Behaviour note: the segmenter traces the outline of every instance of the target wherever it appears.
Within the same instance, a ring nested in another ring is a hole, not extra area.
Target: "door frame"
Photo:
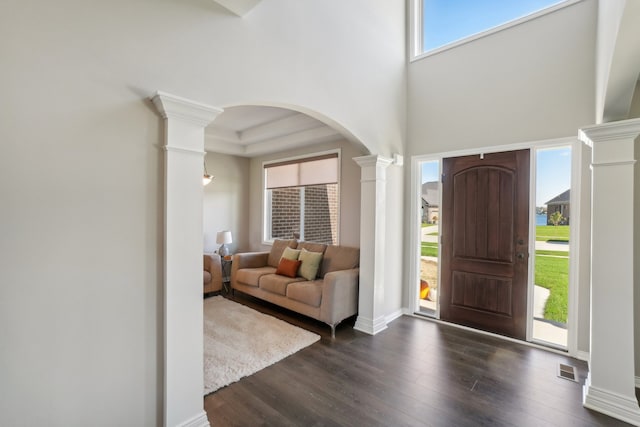
[[[580,185],[582,176],[581,163],[581,146],[577,137],[561,138],[468,149],[411,156],[410,186],[409,233],[408,239],[410,247],[408,259],[408,276],[406,293],[409,297],[407,313],[414,314],[419,310],[419,284],[421,246],[420,241],[421,220],[420,215],[421,199],[420,195],[421,181],[421,162],[439,161],[439,170],[442,175],[442,159],[446,158],[525,149],[530,149],[530,207],[535,206],[536,172],[536,159],[535,150],[540,149],[567,146],[572,148],[571,198],[570,241],[574,249],[569,259],[568,320],[568,334],[567,351],[570,356],[581,358],[577,348],[578,328],[578,287],[577,280],[579,269],[579,258],[577,254],[579,246],[580,212]],[[527,308],[527,325],[526,342],[537,344],[532,339],[533,288],[534,274],[533,262],[534,256],[529,256],[527,292],[528,297]],[[530,216],[529,225],[530,229],[529,254],[535,254],[535,216]],[[438,301],[435,318],[440,320],[440,306]],[[442,203],[442,183],[440,178],[440,206]],[[441,264],[441,255],[439,251],[437,263]],[[439,268],[438,273],[439,283],[441,272]]]

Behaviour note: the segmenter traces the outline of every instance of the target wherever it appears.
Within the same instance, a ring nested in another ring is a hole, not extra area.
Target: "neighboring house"
[[[550,218],[554,212],[560,212],[563,218],[560,223],[562,225],[569,225],[570,215],[570,189],[569,189],[555,197],[545,203],[547,207],[547,225],[552,225]]]
[[[439,186],[437,180],[432,182],[424,182],[421,187],[422,211],[422,223],[437,224],[439,221]]]

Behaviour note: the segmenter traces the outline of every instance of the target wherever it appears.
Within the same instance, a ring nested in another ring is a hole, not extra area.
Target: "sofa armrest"
[[[321,306],[320,320],[330,325],[335,325],[341,321],[357,313],[358,309],[359,268],[354,269],[335,271],[326,274],[324,278]]]
[[[248,252],[246,253],[240,253],[233,255],[233,261],[232,263],[233,269],[250,268],[257,268],[266,266],[268,260],[269,252]]]
[[[246,253],[242,253],[234,254],[232,263],[231,268],[231,283],[232,287],[235,287],[236,279],[236,274],[239,269],[248,268],[258,268],[266,266],[268,261],[269,253],[271,252],[248,252]]]

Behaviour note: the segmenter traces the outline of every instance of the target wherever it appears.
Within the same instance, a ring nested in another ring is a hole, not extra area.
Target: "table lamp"
[[[217,234],[216,243],[221,244],[218,250],[218,254],[222,257],[229,255],[229,249],[226,244],[232,243],[232,236],[231,231],[218,231]]]

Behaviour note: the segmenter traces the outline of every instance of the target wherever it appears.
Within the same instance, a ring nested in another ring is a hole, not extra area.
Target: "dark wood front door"
[[[529,186],[529,150],[514,151],[443,159],[442,256],[440,319],[520,339],[526,339],[527,284],[528,274]]]

